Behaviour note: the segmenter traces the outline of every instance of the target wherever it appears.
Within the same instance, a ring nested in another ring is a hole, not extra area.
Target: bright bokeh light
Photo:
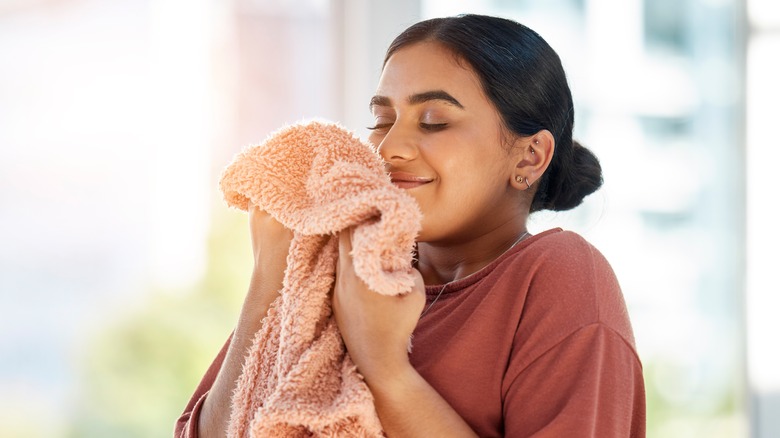
[[[780,2],[773,0],[746,0],[747,6],[748,19],[751,25],[760,30],[765,31],[777,31],[780,27]]]
[[[780,2],[772,0],[747,0],[747,13],[750,32],[746,57],[746,120],[747,154],[746,167],[746,259],[747,371],[751,400],[752,433],[758,437],[776,436],[780,431],[780,352],[777,337],[780,327],[777,311],[780,307],[780,281],[777,276],[776,250],[780,244],[780,231],[777,226],[780,216],[776,203],[776,166],[780,159],[780,142],[774,129],[777,124],[777,104],[780,98]]]
[[[748,294],[747,298],[748,326],[748,359],[751,384],[761,392],[780,393],[780,349],[777,338],[780,333],[780,320],[777,316],[777,311],[780,307],[780,280],[777,276],[777,248],[780,243],[780,211],[775,204],[777,197],[777,165],[780,161],[780,141],[775,130],[777,123],[777,105],[780,100],[780,88],[777,84],[780,77],[780,36],[771,34],[754,38],[748,48],[747,67],[747,87],[748,103],[747,112],[748,156],[746,177],[749,189],[747,198],[748,220],[747,224]],[[780,15],[774,23],[780,28]]]

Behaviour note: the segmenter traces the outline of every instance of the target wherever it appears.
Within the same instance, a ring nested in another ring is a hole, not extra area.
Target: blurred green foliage
[[[127,316],[95,337],[81,365],[81,398],[73,408],[73,422],[68,436],[81,438],[92,437],[171,437],[174,424],[209,364],[227,338],[235,323],[251,273],[251,252],[246,214],[219,206],[212,215],[212,224],[208,244],[208,259],[206,272],[202,279],[188,291],[153,291],[143,309]]]
[[[644,360],[643,366],[646,388],[647,414],[647,438],[686,438],[690,437],[733,438],[748,436],[748,427],[744,413],[741,376],[720,376],[718,380],[704,381],[693,376],[690,369],[680,366],[679,361],[672,358],[655,358],[655,360]],[[673,387],[685,387],[676,394]]]

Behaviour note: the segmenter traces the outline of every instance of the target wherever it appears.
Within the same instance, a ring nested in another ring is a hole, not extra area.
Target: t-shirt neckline
[[[560,227],[549,229],[522,240],[515,246],[499,256],[490,263],[479,270],[463,278],[445,284],[425,285],[426,296],[432,297],[458,292],[474,284],[486,276],[496,268],[496,266],[509,257],[515,254],[532,243],[548,235],[563,231]],[[446,285],[446,290],[442,290]]]

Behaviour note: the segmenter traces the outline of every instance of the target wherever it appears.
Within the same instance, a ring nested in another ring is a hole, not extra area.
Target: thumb
[[[352,238],[353,228],[348,228],[339,232],[339,258],[345,257],[351,257],[352,243]]]

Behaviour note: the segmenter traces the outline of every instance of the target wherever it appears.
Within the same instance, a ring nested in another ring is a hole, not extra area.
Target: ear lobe
[[[515,183],[516,181],[519,185],[520,184],[524,182],[527,188],[530,189],[531,187],[530,181],[526,178],[522,177],[521,175],[517,175],[516,177],[515,175]]]

